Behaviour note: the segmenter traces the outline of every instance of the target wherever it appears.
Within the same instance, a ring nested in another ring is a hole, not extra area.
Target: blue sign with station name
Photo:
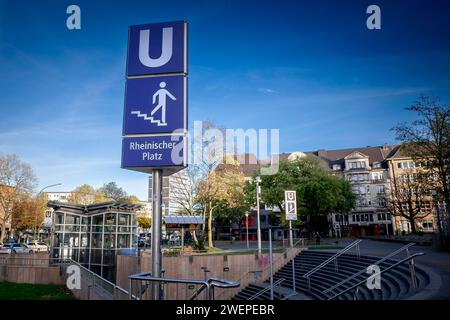
[[[187,73],[187,23],[183,21],[171,22],[131,26],[129,29],[129,36],[127,66],[127,76],[152,75],[158,74],[181,73]]]
[[[150,167],[182,167],[186,165],[184,150],[185,150],[185,138],[179,135],[175,136],[160,136],[138,137],[124,137],[122,144],[122,168],[135,169]]]
[[[164,168],[164,174],[169,174],[179,170],[186,166],[187,140],[185,136],[187,128],[187,23],[183,21],[140,25],[129,27],[127,66],[127,74],[123,126],[122,155],[122,168],[148,173],[155,168]]]
[[[175,131],[184,130],[187,124],[186,97],[186,85],[187,80],[185,76],[166,76],[162,77],[135,78],[127,80],[124,114],[123,135],[138,134],[171,133]]]

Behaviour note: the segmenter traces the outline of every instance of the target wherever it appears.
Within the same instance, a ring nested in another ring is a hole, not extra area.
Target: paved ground
[[[415,259],[417,264],[431,269],[435,273],[436,277],[434,279],[436,284],[432,287],[437,289],[433,295],[432,299],[450,299],[450,253],[436,252],[429,246],[419,246],[417,245],[410,248],[410,253],[422,252],[426,254]],[[360,245],[361,255],[379,256],[385,256],[403,246],[405,244],[368,240],[363,240]],[[405,257],[405,253],[404,253],[394,257],[398,259]],[[347,243],[351,241],[350,239],[345,239]],[[324,250],[327,251],[338,251],[336,250]]]
[[[432,293],[432,299],[450,299],[450,253],[435,252],[430,246],[421,246],[417,245],[410,248],[411,253],[423,252],[426,255],[416,258],[416,263],[426,268],[430,268],[436,276],[435,278],[437,285],[433,288],[439,288]],[[376,256],[383,257],[405,245],[404,244],[391,242],[376,241],[365,239],[360,243],[360,250],[362,255]],[[341,238],[339,239],[323,239],[321,246],[323,251],[335,252],[340,250],[339,248],[333,249],[328,248],[331,246],[344,247],[356,239]],[[246,249],[248,244],[244,241],[236,241],[232,243],[229,241],[217,241],[214,245],[222,249],[235,250]],[[249,243],[251,249],[257,249],[257,242],[253,241]],[[269,244],[268,241],[262,241],[262,248],[268,248]],[[274,247],[283,247],[283,242],[274,242]],[[403,253],[393,258],[400,259],[407,255]],[[299,296],[293,299],[305,300],[305,297]],[[352,249],[348,253],[354,253],[356,249]],[[426,300],[428,297],[424,297]]]

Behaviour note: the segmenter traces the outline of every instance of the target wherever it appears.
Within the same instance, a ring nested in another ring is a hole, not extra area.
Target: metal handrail
[[[104,283],[109,286],[112,287],[113,292],[109,292],[113,295],[114,295],[114,290],[118,290],[127,295],[129,295],[129,291],[111,282],[92,271],[75,261],[71,259],[68,259],[71,263],[76,265],[85,272],[92,276],[96,279],[100,280],[100,282]],[[94,284],[95,287],[95,281],[93,284]]]
[[[265,271],[271,267],[269,266],[265,266],[267,267],[262,268],[262,270],[253,271],[249,271],[245,273],[236,281],[241,282],[242,282],[243,279],[249,276],[250,273],[254,273],[257,272],[263,274],[264,272]],[[274,266],[279,260],[284,259],[284,255],[292,248],[290,246],[288,247],[283,248],[282,254],[275,260],[273,262]],[[293,244],[293,248],[296,248],[299,243],[301,242],[303,248],[305,245],[305,238],[297,238],[297,241]],[[224,294],[224,292],[219,296],[219,297]],[[291,260],[295,258],[294,256]]]
[[[323,291],[324,295],[330,292],[345,283],[353,279],[366,272],[366,268],[364,268],[357,273],[353,275],[348,277],[337,284]],[[372,264],[374,265],[378,265],[403,251],[407,250],[412,246],[416,244],[414,243],[410,243],[400,248]]]
[[[350,244],[346,247],[329,258],[305,274],[304,273],[303,277],[308,278],[313,274],[328,264],[332,261],[336,259],[343,254],[348,251],[352,248],[358,245],[363,240],[359,239]]]
[[[382,274],[396,267],[401,264],[410,260],[413,260],[415,257],[425,255],[425,253],[421,252],[419,252],[411,255],[401,260],[381,271],[375,274],[377,276]],[[372,277],[375,275],[371,275],[365,279],[362,280],[356,284],[333,296],[329,298],[327,300],[331,300],[336,298],[358,287],[364,283],[366,283],[368,278]]]
[[[275,287],[281,284],[286,279],[282,278],[274,282],[273,285],[269,285],[264,288],[249,298],[248,300],[253,300],[257,298],[263,294],[271,289],[271,287]]]
[[[223,288],[235,288],[240,286],[240,282],[238,281],[229,280],[218,278],[213,277],[206,280],[185,279],[175,278],[157,277],[153,277],[150,272],[141,273],[129,276],[130,281],[134,280],[149,281],[153,282],[170,283],[179,283],[190,284],[201,285],[200,289],[195,292],[189,299],[192,300],[199,296],[201,292],[206,289],[208,292],[207,297],[211,298],[210,292],[211,293],[210,289],[214,289],[214,287]]]

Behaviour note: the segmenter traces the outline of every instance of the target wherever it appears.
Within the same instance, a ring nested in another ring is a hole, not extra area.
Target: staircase
[[[155,120],[152,116],[148,116],[148,114],[142,113],[139,111],[131,111],[131,114],[133,114],[139,117],[143,118],[143,120],[150,121],[151,123],[155,123],[159,126],[166,126],[167,124],[168,123],[163,123],[159,120]]]
[[[338,293],[367,278],[369,274],[363,273],[345,283],[328,293],[323,292],[341,281],[357,273],[378,261],[380,257],[362,256],[358,260],[355,255],[347,254],[341,255],[338,259],[338,272],[336,272],[333,263],[327,265],[319,270],[310,277],[311,285],[311,290],[308,290],[306,278],[302,276],[335,254],[333,253],[309,250],[304,250],[294,258],[296,277],[296,290],[301,297],[317,300],[326,300]],[[357,299],[364,300],[398,300],[405,299],[411,296],[415,293],[425,288],[429,284],[430,279],[426,272],[416,266],[416,273],[418,288],[415,292],[411,284],[411,277],[408,264],[404,263],[391,270],[384,272],[381,276],[381,289],[369,290],[365,284],[358,287]],[[283,278],[285,279],[282,284],[285,289],[292,289],[292,260],[274,274],[274,282]],[[265,283],[249,285],[232,298],[234,300],[246,300],[269,285],[268,280]],[[337,297],[337,300],[351,300],[355,299],[355,291],[351,291]],[[287,295],[285,290],[279,290],[275,289],[274,299],[284,299]],[[399,260],[388,259],[378,265],[383,270]],[[270,299],[270,292],[266,292],[257,299],[261,300],[266,300]]]

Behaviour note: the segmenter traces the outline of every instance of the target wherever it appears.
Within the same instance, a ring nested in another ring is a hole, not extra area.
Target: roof
[[[135,204],[127,202],[112,201],[86,205],[77,204],[65,203],[57,201],[48,201],[47,206],[56,210],[63,208],[64,209],[70,209],[83,212],[81,213],[88,213],[92,211],[99,210],[108,210],[112,209],[128,211],[135,211],[144,207],[140,204]]]
[[[182,216],[170,215],[166,215],[164,219],[166,224],[204,224],[204,221],[202,216],[188,216],[184,215]]]

